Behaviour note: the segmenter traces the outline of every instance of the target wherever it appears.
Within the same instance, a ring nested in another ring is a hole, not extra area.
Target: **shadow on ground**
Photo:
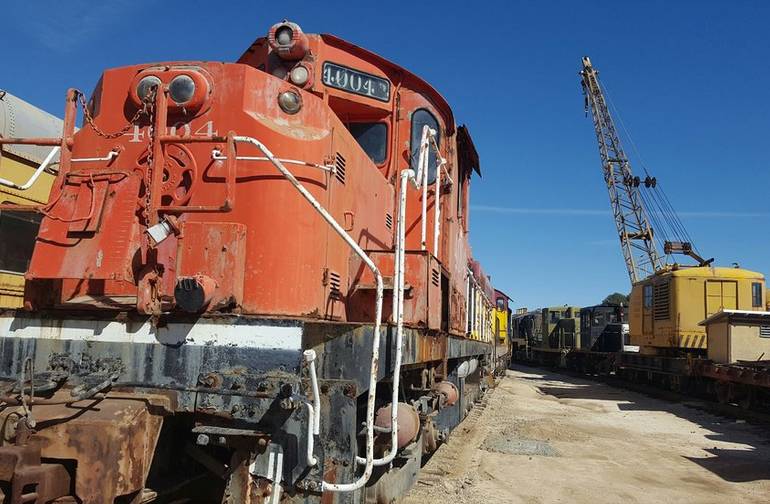
[[[761,480],[770,480],[770,429],[766,426],[749,425],[742,421],[724,417],[691,407],[684,403],[646,396],[640,393],[569,375],[556,373],[550,370],[525,366],[515,365],[510,369],[518,372],[517,380],[544,382],[537,386],[542,393],[561,399],[575,400],[614,401],[620,411],[659,411],[666,412],[690,422],[710,432],[706,437],[715,441],[744,445],[746,449],[720,449],[716,447],[703,449],[710,455],[703,457],[683,457],[713,473],[728,482],[745,482]]]

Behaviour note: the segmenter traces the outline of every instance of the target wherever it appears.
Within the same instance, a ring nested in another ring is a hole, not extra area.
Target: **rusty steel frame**
[[[173,346],[129,342],[117,343],[67,340],[67,332],[61,332],[62,340],[53,335],[42,339],[11,338],[6,342],[23,354],[22,348],[34,349],[38,369],[45,369],[56,356],[68,355],[89,361],[92,356],[121,355],[120,369],[124,370],[106,400],[116,395],[138,398],[147,393],[164,395],[173,399],[163,408],[180,413],[195,411],[201,414],[200,420],[207,426],[206,419],[226,415],[255,426],[264,415],[273,414],[270,404],[283,399],[283,386],[268,375],[248,377],[244,383],[237,368],[245,365],[248,369],[283,368],[294,377],[294,391],[301,387],[302,350],[280,352],[273,350],[240,348],[236,346]],[[287,484],[301,484],[321,491],[323,474],[330,475],[336,480],[354,475],[356,438],[360,427],[355,420],[356,398],[365,396],[370,387],[366,371],[358,363],[370,353],[374,339],[373,325],[305,322],[301,324],[303,348],[314,349],[318,355],[320,413],[326,418],[347,418],[350,423],[324,422],[319,431],[321,440],[314,455],[319,463],[308,473],[306,434],[314,419],[307,413],[291,419],[277,430],[263,433],[271,438],[280,439],[288,433],[302,436],[293,459],[302,463],[288,466],[283,474]],[[438,365],[446,359],[453,363],[474,356],[481,357],[489,352],[488,344],[457,337],[433,336],[419,330],[405,327],[404,364],[412,366],[433,363]],[[440,431],[452,429],[464,416],[464,409],[480,391],[478,377],[458,378],[450,366],[448,379],[462,390],[463,402],[440,411],[435,421]],[[389,327],[378,343],[383,365],[377,368],[376,382],[387,380],[393,373],[395,360],[394,327]],[[0,366],[0,378],[12,381],[19,371],[18,364],[8,363]],[[42,323],[19,315],[16,323],[20,328]],[[261,320],[279,327],[297,322]],[[151,370],[144,367],[149,355],[156,364]],[[164,362],[176,363],[173,369],[165,367]]]
[[[759,367],[740,363],[722,364],[717,364],[713,362],[703,362],[695,365],[694,370],[697,375],[714,379],[719,382],[728,383],[735,383],[767,389],[770,389],[770,370],[766,367]]]

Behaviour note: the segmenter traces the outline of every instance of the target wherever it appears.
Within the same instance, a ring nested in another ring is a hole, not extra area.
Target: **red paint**
[[[472,172],[478,169],[478,157],[466,129],[456,127],[449,105],[426,81],[366,50],[329,35],[305,35],[296,26],[289,49],[279,47],[275,37],[280,24],[273,27],[268,37],[258,39],[236,63],[179,62],[123,67],[105,71],[94,94],[93,121],[107,133],[124,129],[142,105],[135,88],[142,78],[153,75],[162,81],[153,101],[154,115],[143,117],[121,137],[104,138],[88,125],[73,132],[75,93],[69,93],[63,138],[37,141],[62,145],[62,163],[28,272],[28,308],[108,307],[89,298],[121,298],[112,308],[123,309],[130,305],[143,312],[175,311],[173,293],[177,278],[202,275],[214,281],[208,311],[236,311],[244,314],[372,322],[373,278],[351,251],[281,174],[267,161],[235,160],[235,156],[262,156],[255,147],[233,142],[234,135],[255,137],[280,158],[339,167],[336,175],[308,165],[286,164],[289,169],[369,253],[392,285],[398,173],[409,167],[412,113],[426,108],[439,122],[440,146],[452,183],[441,188],[441,236],[438,250],[433,252],[433,210],[437,197],[432,186],[428,193],[426,251],[420,251],[421,193],[410,187],[407,199],[406,324],[464,335],[465,287],[468,264],[492,299],[490,283],[471,257],[468,241],[468,189]],[[323,66],[327,61],[388,81],[390,98],[385,101],[324,85]],[[345,123],[381,121],[388,127],[388,157],[376,166],[348,132]],[[171,99],[168,87],[173,78],[187,74],[197,85],[191,100],[182,106]],[[144,235],[147,227],[173,215],[175,232],[156,246]],[[301,96],[302,108],[295,114],[286,114],[278,104],[278,94],[291,90]],[[302,88],[289,82],[289,71],[301,63],[312,73]],[[70,163],[70,158],[102,157],[115,148],[121,153],[110,162]],[[391,291],[387,291],[384,318],[389,317]],[[212,159],[214,148],[228,160]],[[448,312],[442,312],[442,296],[448,299]]]

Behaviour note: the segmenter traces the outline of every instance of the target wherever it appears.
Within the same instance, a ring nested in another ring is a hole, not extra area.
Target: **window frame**
[[[352,136],[355,142],[372,162],[376,166],[379,168],[386,166],[389,162],[390,158],[391,128],[389,122],[385,120],[376,120],[372,121],[362,120],[344,122],[345,127],[350,135]],[[371,125],[378,124],[383,124],[385,127],[385,156],[383,162],[377,162],[372,159],[350,130],[350,125],[354,124],[367,124]]]
[[[752,308],[760,308],[763,306],[762,301],[763,301],[762,284],[761,282],[752,282],[751,286],[751,290]]]
[[[417,151],[415,152],[415,116],[420,112],[425,112],[435,121],[436,127],[436,144],[440,151],[441,147],[441,142],[443,135],[442,130],[442,126],[436,114],[427,107],[419,107],[412,111],[410,119],[410,144],[409,148],[410,152],[409,163],[410,168],[417,171],[416,164],[419,158],[419,142],[421,139],[421,132],[422,128],[420,128],[420,133],[417,137]],[[432,167],[430,161],[428,164],[428,173],[427,184],[434,184],[438,174],[436,169],[437,167],[435,162]],[[431,168],[434,167],[433,178],[431,178]],[[432,149],[429,149],[429,161],[431,156]],[[437,161],[438,157],[433,160]]]
[[[642,297],[643,305],[642,305],[645,311],[651,311],[653,307],[654,303],[653,295],[654,289],[652,284],[645,284],[643,287],[643,293]]]

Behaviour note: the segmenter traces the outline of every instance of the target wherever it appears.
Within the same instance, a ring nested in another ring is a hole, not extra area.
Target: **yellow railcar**
[[[764,311],[766,301],[765,280],[763,274],[743,269],[704,266],[700,267],[672,267],[657,273],[635,284],[632,289],[630,303],[630,344],[639,346],[642,353],[663,353],[682,350],[705,354],[708,344],[705,329],[699,322],[722,310]]]
[[[467,333],[471,339],[487,342],[492,342],[495,316],[493,302],[494,290],[478,262],[472,261],[467,272],[467,293],[468,307],[466,311],[467,321]]]
[[[40,221],[39,213],[0,209],[0,308],[19,308],[23,302],[24,274],[32,252]],[[54,180],[58,157],[53,157],[46,170],[33,180],[36,170],[51,152],[51,148],[19,145],[7,145],[0,150],[0,203],[18,205],[32,205],[45,203]],[[0,91],[0,136],[6,137],[41,136],[60,136],[63,121],[6,92]]]
[[[493,325],[498,344],[508,344],[510,337],[509,328],[509,324],[511,316],[511,310],[509,306],[510,299],[506,294],[499,290],[495,289],[495,295],[494,318]]]

